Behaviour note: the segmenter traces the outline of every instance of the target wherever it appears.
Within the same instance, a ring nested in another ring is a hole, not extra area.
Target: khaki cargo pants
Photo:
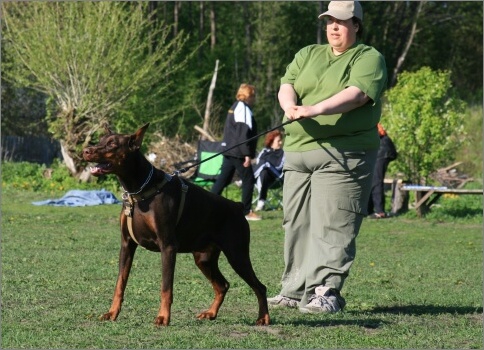
[[[283,274],[281,295],[302,300],[300,304],[305,305],[309,297],[317,286],[324,285],[341,291],[345,279],[354,260],[356,251],[355,241],[363,219],[366,215],[372,180],[372,176],[378,150],[371,151],[341,152],[333,148],[325,148],[306,152],[285,152],[284,180],[283,195],[285,241],[284,254],[285,269]]]

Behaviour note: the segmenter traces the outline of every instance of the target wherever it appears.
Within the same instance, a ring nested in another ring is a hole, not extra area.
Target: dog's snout
[[[93,148],[91,147],[87,147],[83,149],[82,154],[82,155],[85,160],[90,160],[87,158],[89,158],[95,153]]]

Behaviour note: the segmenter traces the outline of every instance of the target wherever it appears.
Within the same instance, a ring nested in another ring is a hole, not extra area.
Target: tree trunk
[[[204,19],[205,7],[205,2],[200,0],[199,5],[199,29],[198,38],[199,42],[202,42],[204,38],[204,31],[205,23]],[[197,55],[198,55],[198,61],[202,63],[203,53],[203,46],[199,47]]]
[[[401,188],[405,183],[399,180],[394,180],[392,187],[392,198],[391,213],[395,215],[399,215],[404,213],[408,211],[409,207],[409,191],[402,191]]]
[[[252,55],[251,49],[252,45],[251,34],[252,30],[250,18],[250,11],[248,2],[242,2],[243,6],[244,25],[244,29],[246,52],[244,58],[244,70],[242,76],[247,77],[250,70],[251,63],[250,58]]]
[[[215,6],[213,1],[211,2],[210,3],[210,20],[211,40],[211,51],[213,51],[215,47],[216,43],[216,37],[217,39],[216,32],[216,25]]]
[[[173,28],[175,38],[178,34],[179,20],[179,8],[181,4],[179,1],[175,1],[174,6],[174,13]]]
[[[320,20],[318,20],[317,25],[317,44],[322,44],[323,42],[323,37],[322,32],[323,34],[323,28],[324,22]],[[322,0],[318,2],[318,7],[319,11],[318,15],[324,12],[324,8]],[[324,32],[325,33],[326,33],[325,29]]]
[[[214,90],[216,85],[217,76],[218,72],[219,60],[216,60],[215,68],[211,83],[209,89],[205,111],[204,117],[203,130],[208,133],[210,118],[210,112],[212,103],[213,93]],[[205,141],[206,138],[204,134],[203,133],[201,139]]]
[[[406,44],[402,53],[398,59],[394,69],[392,78],[390,86],[392,87],[396,84],[398,75],[400,71],[405,59],[408,52],[412,44],[417,31],[417,22],[423,6],[426,1],[420,1],[415,15],[413,18],[413,22],[412,24],[410,33],[407,40]]]
[[[67,149],[67,145],[65,141],[64,140],[60,140],[61,149],[61,153],[63,157],[64,162],[66,166],[73,176],[76,176],[78,173],[74,160],[69,154],[68,150]]]

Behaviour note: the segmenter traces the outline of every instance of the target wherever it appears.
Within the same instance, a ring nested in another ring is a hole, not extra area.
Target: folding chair
[[[222,142],[214,142],[206,140],[200,140],[198,144],[197,153],[197,162],[203,162],[198,166],[194,175],[191,179],[192,182],[200,186],[204,187],[211,186],[215,181],[220,173],[223,160],[223,155],[219,155],[213,158],[206,161],[205,160],[209,158],[222,151],[223,151]]]

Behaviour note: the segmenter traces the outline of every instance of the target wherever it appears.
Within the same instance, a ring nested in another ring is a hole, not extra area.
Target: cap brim
[[[337,11],[326,11],[318,16],[318,19],[322,19],[326,16],[331,16],[339,20],[347,20],[353,17],[353,15],[346,13]]]

